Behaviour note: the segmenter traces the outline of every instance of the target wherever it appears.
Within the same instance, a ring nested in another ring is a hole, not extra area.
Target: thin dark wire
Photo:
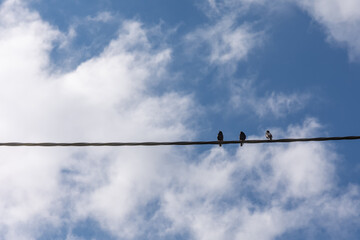
[[[36,143],[14,142],[6,142],[0,143],[0,146],[9,146],[14,147],[20,146],[24,146],[57,147],[75,147],[98,146],[149,146],[172,145],[204,145],[219,144],[219,141],[178,141],[176,142],[75,142],[71,143],[41,142]],[[344,137],[328,137],[308,138],[276,139],[271,141],[269,140],[246,140],[241,142],[245,144],[273,143],[301,142],[322,141],[354,140],[360,139],[360,136],[346,136]],[[240,144],[241,141],[235,140],[236,141],[222,141],[221,144]]]

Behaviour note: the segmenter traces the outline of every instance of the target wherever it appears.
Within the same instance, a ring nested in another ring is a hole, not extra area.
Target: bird
[[[268,140],[272,141],[272,135],[269,130],[267,130],[265,135],[267,139],[270,139]]]
[[[223,141],[223,135],[222,131],[219,131],[217,138],[219,142],[219,146],[221,147],[222,146],[221,142]]]
[[[245,134],[242,130],[240,133],[240,138],[239,136],[240,140],[241,141],[242,141],[240,144],[242,147],[243,145],[243,140],[244,142],[246,138],[246,135]]]

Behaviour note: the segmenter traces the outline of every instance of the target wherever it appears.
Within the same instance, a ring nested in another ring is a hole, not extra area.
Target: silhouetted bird
[[[268,140],[272,141],[272,135],[269,130],[267,130],[265,135],[267,139],[270,139]]]
[[[241,141],[245,141],[246,140],[246,136],[244,132],[241,131],[240,134],[240,138],[239,136],[240,140]],[[241,142],[240,145],[243,146],[243,142]]]
[[[221,142],[223,141],[223,135],[222,131],[219,131],[217,138],[219,142],[219,146],[221,147],[222,146]]]

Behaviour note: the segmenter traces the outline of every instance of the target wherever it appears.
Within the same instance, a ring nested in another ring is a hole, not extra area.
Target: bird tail
[[[220,148],[222,145],[220,142],[219,144]]]
[[[243,146],[243,143],[241,141],[240,145]]]

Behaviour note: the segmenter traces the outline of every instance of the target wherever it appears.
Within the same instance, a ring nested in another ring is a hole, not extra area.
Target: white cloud
[[[218,1],[214,0],[208,0],[207,3],[209,6],[210,12],[215,12],[215,15],[232,15],[237,14],[241,15],[247,12],[252,7],[250,6],[265,7],[270,12],[281,7],[289,4],[295,4],[303,9],[323,27],[328,36],[328,41],[347,48],[350,60],[355,61],[359,61],[360,51],[360,35],[358,30],[357,30],[360,23],[360,14],[358,10],[360,7],[360,2],[357,0],[282,0],[275,1],[255,0],[222,0]]]
[[[336,154],[331,146],[319,143],[311,144],[302,143],[286,145],[245,145],[233,153],[225,148],[215,147],[199,156],[186,148],[88,148],[76,149],[3,148],[0,152],[0,188],[0,235],[5,239],[35,239],[52,230],[65,231],[68,239],[81,239],[72,231],[80,221],[91,219],[97,221],[104,230],[118,237],[133,238],[151,232],[149,236],[164,237],[185,233],[196,239],[234,239],[238,238],[271,239],[286,232],[315,224],[321,225],[324,219],[329,220],[326,229],[330,229],[334,224],[341,225],[345,220],[352,222],[359,218],[358,188],[354,186],[339,194],[334,179]],[[150,90],[162,81],[171,57],[171,50],[166,48],[155,49],[147,37],[147,30],[137,21],[124,21],[118,36],[98,55],[84,62],[71,72],[51,74],[49,55],[55,41],[62,37],[60,33],[20,3],[7,1],[0,7],[0,49],[4,54],[0,54],[0,61],[3,66],[0,70],[0,130],[3,141],[133,141],[190,139],[194,136],[187,122],[196,115],[197,107],[191,97],[174,92],[156,95]],[[282,134],[291,135],[298,129],[309,136],[316,132],[320,124],[310,118],[303,125],[290,127]]]
[[[264,96],[258,96],[252,80],[245,80],[239,85],[234,84],[231,88],[231,92],[230,101],[231,106],[239,112],[252,112],[261,117],[268,117],[269,115],[277,117],[282,117],[295,112],[302,109],[307,103],[309,99],[309,95],[296,93],[290,94],[278,93],[274,92],[268,93]]]
[[[211,8],[212,8],[219,12],[222,11],[226,10],[225,9],[229,10],[230,9],[237,10],[245,8],[252,4],[263,4],[267,1],[265,0],[207,0],[207,2]]]
[[[221,65],[236,66],[237,62],[246,58],[250,50],[257,46],[261,43],[261,39],[262,33],[252,31],[250,26],[247,23],[237,27],[236,18],[230,15],[224,17],[213,25],[200,28],[187,35],[186,39],[189,43],[189,48],[199,48],[204,46],[205,43],[209,48],[209,52],[207,58],[210,63]]]
[[[189,231],[195,239],[273,239],[287,232],[303,229],[313,226],[324,228],[331,232],[333,226],[347,226],[347,221],[357,224],[359,203],[355,196],[359,196],[358,187],[352,187],[338,196],[338,191],[334,177],[335,168],[334,162],[338,157],[329,145],[318,143],[297,143],[286,145],[247,145],[238,148],[234,156],[220,148],[214,148],[202,163],[190,166],[188,171],[181,175],[181,189],[177,186],[167,190],[164,199],[163,215],[172,221],[172,231]],[[293,126],[283,133],[291,135],[294,127],[305,130],[309,136],[318,130],[319,124],[313,119],[307,119],[302,126]],[[212,185],[199,185],[199,178],[210,182],[215,181],[219,183],[219,187],[208,187]],[[192,168],[197,168],[196,172],[191,171]],[[197,179],[192,178],[197,175]]]
[[[208,17],[217,19],[222,16],[237,16],[245,14],[256,7],[260,6],[261,8],[265,4],[267,4],[267,10],[270,11],[276,10],[280,6],[279,1],[275,1],[259,0],[205,0],[200,7],[202,10]]]
[[[192,137],[185,124],[194,109],[191,97],[172,92],[159,96],[154,95],[150,89],[159,83],[171,58],[171,51],[167,49],[153,49],[147,37],[147,33],[140,23],[133,21],[125,21],[119,30],[119,34],[100,55],[80,64],[75,70],[64,74],[52,72],[49,56],[55,42],[62,39],[63,35],[52,26],[43,21],[37,13],[29,10],[19,1],[6,1],[0,7],[0,62],[2,66],[0,70],[0,105],[2,140],[7,141],[103,141],[170,140]],[[52,227],[59,227],[70,220],[92,215],[104,225],[115,231],[119,228],[105,224],[113,217],[119,223],[140,204],[136,200],[141,200],[141,194],[146,202],[152,195],[148,197],[142,193],[142,183],[148,182],[149,189],[157,177],[151,174],[159,167],[159,163],[172,156],[174,152],[171,148],[138,150],[96,149],[18,149],[10,148],[1,150],[1,180],[4,184],[0,188],[1,235],[6,239],[30,239],[38,237]],[[115,199],[123,204],[115,208],[99,203],[107,198],[101,197],[101,193],[113,194]],[[89,204],[83,216],[81,204],[85,198]],[[133,194],[137,180],[140,188]],[[109,181],[113,184],[110,188],[106,185]],[[144,176],[148,167],[149,177]],[[120,179],[117,173],[125,175]],[[112,193],[111,189],[120,190]],[[152,163],[155,170],[151,171]],[[114,189],[118,185],[121,189]]]
[[[338,43],[347,47],[350,60],[358,60],[360,55],[360,34],[358,30],[358,27],[360,23],[360,13],[358,10],[360,7],[360,2],[357,0],[321,0],[309,1],[307,0],[303,1],[295,0],[296,3],[304,9],[317,21],[322,25],[323,25],[329,37],[329,41]]]
[[[103,22],[105,23],[110,21],[114,19],[114,17],[111,12],[105,11],[104,12],[100,12],[95,15],[94,17],[88,16],[87,19],[88,21]]]
[[[1,101],[0,105],[2,118],[0,126],[2,133],[2,139],[12,140],[15,136],[24,136],[24,140],[32,139],[39,140],[37,131],[32,131],[32,127],[41,119],[43,109],[35,109],[37,104],[42,98],[44,85],[40,86],[45,76],[41,74],[42,70],[48,66],[49,54],[53,41],[59,36],[59,32],[41,20],[38,14],[27,10],[21,3],[14,1],[7,1],[2,4],[0,10],[0,62],[1,66],[0,73],[0,95]],[[58,150],[46,150],[39,152],[34,149],[2,149],[0,154],[1,164],[1,180],[2,184],[0,188],[0,210],[2,217],[0,223],[1,236],[5,239],[31,239],[38,236],[39,232],[49,224],[58,224],[56,207],[59,190],[58,186],[59,174],[59,169],[62,165],[61,159],[68,155]],[[31,115],[39,113],[37,120]]]

